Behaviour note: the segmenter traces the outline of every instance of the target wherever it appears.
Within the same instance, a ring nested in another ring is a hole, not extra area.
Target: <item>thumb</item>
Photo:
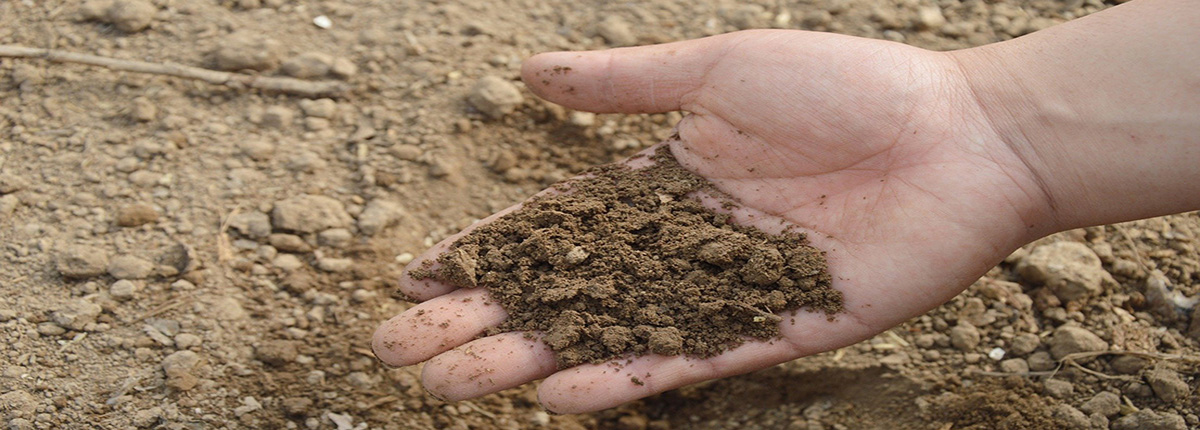
[[[700,39],[656,45],[595,51],[542,53],[527,59],[522,66],[522,77],[527,86],[538,96],[573,109],[603,113],[654,113],[680,110],[695,99],[695,95],[703,86],[705,75],[719,60],[731,44],[732,34]]]

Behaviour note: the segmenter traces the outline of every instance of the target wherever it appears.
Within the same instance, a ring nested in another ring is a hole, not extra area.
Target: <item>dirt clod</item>
[[[831,288],[822,253],[809,245],[802,234],[791,232],[773,236],[755,228],[730,223],[729,218],[688,197],[697,191],[725,198],[706,181],[682,168],[663,146],[652,157],[654,165],[636,170],[624,165],[605,165],[589,171],[586,176],[557,186],[558,193],[533,198],[520,209],[461,238],[438,260],[440,267],[413,271],[416,278],[432,278],[467,287],[485,286],[511,316],[496,331],[544,331],[544,341],[556,352],[560,367],[600,362],[625,354],[645,354],[711,356],[743,343],[746,337],[768,339],[778,335],[780,317],[772,312],[804,307],[831,315],[841,310],[841,294]]]

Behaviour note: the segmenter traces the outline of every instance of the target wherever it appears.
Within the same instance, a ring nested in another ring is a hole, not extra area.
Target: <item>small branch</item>
[[[313,98],[320,97],[333,97],[342,95],[349,90],[349,86],[342,82],[322,81],[311,81],[282,77],[265,77],[236,73],[218,71],[170,63],[154,63],[139,61],[117,59],[92,55],[11,45],[0,45],[0,57],[41,59],[54,62],[83,64],[130,72],[162,75],[195,80],[237,89],[249,88]]]

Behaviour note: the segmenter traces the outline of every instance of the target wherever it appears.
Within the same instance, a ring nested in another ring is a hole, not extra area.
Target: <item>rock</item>
[[[1148,363],[1146,359],[1131,355],[1123,355],[1112,359],[1109,363],[1109,366],[1116,372],[1121,374],[1130,375],[1138,374]]]
[[[568,116],[568,124],[581,128],[585,128],[593,126],[595,123],[596,114],[591,112],[573,111]]]
[[[353,236],[349,230],[342,228],[337,228],[333,229],[325,230],[318,234],[318,243],[324,246],[336,248],[343,248],[350,244],[353,239]]]
[[[21,389],[13,389],[0,395],[0,411],[5,412],[5,417],[32,416],[37,410],[38,402],[36,397]]]
[[[87,325],[93,323],[102,311],[101,306],[84,299],[75,299],[68,302],[53,312],[51,318],[53,322],[65,328],[78,331],[84,330]]]
[[[116,218],[117,225],[124,227],[134,227],[155,222],[159,217],[158,211],[150,205],[139,203],[119,208]]]
[[[333,57],[324,53],[314,52],[307,52],[291,58],[286,61],[280,66],[280,70],[283,74],[297,78],[304,79],[320,78],[329,74],[334,61]]]
[[[1076,326],[1062,326],[1055,330],[1049,341],[1049,351],[1056,360],[1073,353],[1106,351],[1108,348],[1108,343],[1086,329]],[[1085,362],[1086,360],[1080,359],[1079,362]]]
[[[361,214],[358,217],[358,223],[359,231],[368,236],[373,236],[385,228],[390,226],[405,217],[406,213],[400,204],[390,201],[379,199],[375,199],[368,203]]]
[[[109,264],[107,253],[99,249],[80,245],[73,245],[66,248],[59,256],[56,262],[57,269],[65,278],[80,279],[94,277],[105,273]]]
[[[1065,424],[1067,429],[1089,430],[1091,427],[1091,422],[1085,414],[1071,405],[1063,403],[1051,406],[1050,411],[1052,417]]]
[[[105,22],[111,24],[119,30],[129,33],[138,32],[148,28],[157,12],[157,8],[153,4],[146,0],[115,0],[106,10],[104,18]]]
[[[755,4],[742,4],[732,7],[721,8],[718,12],[725,21],[739,30],[745,30],[753,28],[760,28],[765,26],[764,14],[765,10],[762,6]]]
[[[312,252],[312,247],[297,235],[276,233],[269,236],[268,242],[279,251],[301,253]]]
[[[154,270],[154,264],[146,260],[132,256],[124,255],[113,258],[109,264],[107,271],[109,275],[117,279],[144,279],[150,276]]]
[[[347,79],[352,77],[358,73],[358,66],[353,62],[348,59],[339,57],[334,60],[330,70],[330,74],[339,79]]]
[[[956,326],[950,330],[950,336],[951,344],[957,349],[964,351],[972,351],[979,345],[981,338],[979,331],[973,326],[965,323]]]
[[[1036,350],[1040,344],[1040,339],[1036,334],[1028,333],[1022,333],[1022,334],[1015,336],[1011,342],[1008,352],[1009,352],[1016,356],[1024,356],[1029,354]]]
[[[118,300],[127,300],[132,298],[137,290],[137,285],[130,281],[122,279],[115,282],[109,287],[109,295]]]
[[[132,422],[136,428],[149,428],[157,424],[164,414],[163,408],[157,406],[152,408],[136,410],[132,417]]]
[[[1177,414],[1169,413],[1160,413],[1147,409],[1143,409],[1136,412],[1113,421],[1111,425],[1111,430],[1186,430],[1187,426],[1183,418]]]
[[[296,343],[292,341],[280,340],[266,341],[254,348],[256,359],[272,366],[282,366],[294,362],[299,354]]]
[[[229,226],[236,230],[244,236],[252,238],[261,238],[266,237],[271,234],[272,227],[269,216],[264,213],[256,211],[238,213],[229,217],[227,221]]]
[[[197,335],[189,333],[180,333],[174,337],[175,346],[180,349],[188,349],[202,344],[202,339]]]
[[[284,399],[281,403],[284,411],[288,416],[302,417],[307,415],[314,402],[310,399],[301,397],[290,397]]]
[[[192,389],[198,384],[199,378],[194,374],[198,369],[202,363],[202,358],[195,352],[188,350],[182,350],[173,353],[164,358],[161,362],[161,366],[167,379],[167,386],[176,390],[185,391]]]
[[[615,15],[609,15],[598,23],[596,28],[597,34],[604,38],[607,43],[612,46],[629,46],[637,44],[637,39],[627,22],[619,16]]]
[[[15,193],[22,190],[28,186],[28,181],[16,175],[8,174],[0,174],[0,195]]]
[[[205,308],[214,319],[228,321],[239,320],[246,317],[246,313],[237,300],[232,297],[224,296],[215,299]]]
[[[801,24],[806,28],[811,29],[824,26],[832,22],[832,14],[826,10],[813,10],[806,13],[801,20]]]
[[[0,196],[0,216],[7,216],[12,214],[20,204],[21,202],[17,196],[12,194],[8,195]]]
[[[1005,359],[999,363],[999,367],[1002,372],[1009,373],[1025,373],[1029,371],[1029,364],[1025,359],[1019,358]]]
[[[353,266],[353,260],[342,258],[321,258],[317,260],[317,268],[327,272],[342,272],[350,270]]]
[[[1120,412],[1121,400],[1117,394],[1110,392],[1100,392],[1082,404],[1079,409],[1083,412],[1089,414],[1099,414],[1108,417],[1115,415]]]
[[[1186,336],[1200,343],[1200,306],[1195,306],[1192,311],[1190,317],[1190,324],[1185,334]],[[4,214],[3,206],[3,198],[0,198],[0,214]]]
[[[1163,364],[1158,364],[1146,374],[1146,380],[1157,397],[1165,403],[1173,403],[1178,400],[1187,398],[1190,392],[1190,388],[1177,372],[1168,368]]]
[[[337,112],[337,106],[336,102],[328,98],[313,100],[301,100],[300,106],[305,115],[311,117],[327,119],[333,118]]]
[[[524,100],[520,90],[513,84],[507,80],[494,76],[487,76],[480,79],[470,92],[468,96],[468,102],[481,112],[493,119],[498,119],[513,112]]]
[[[139,97],[134,99],[133,106],[130,111],[130,118],[140,122],[150,122],[157,118],[158,109],[154,103],[145,97]]]
[[[353,220],[346,212],[343,204],[337,200],[324,196],[304,194],[277,202],[271,216],[275,228],[280,230],[307,233],[314,233],[331,228],[348,228]]]
[[[1052,358],[1048,352],[1044,351],[1040,351],[1032,354],[1027,358],[1030,370],[1035,371],[1049,371],[1055,369],[1057,366],[1057,362]]]
[[[198,266],[194,250],[185,244],[179,242],[160,248],[155,251],[154,260],[158,267],[158,276],[175,276],[179,274],[186,273],[194,269]]]
[[[289,272],[302,268],[304,264],[299,258],[291,254],[278,254],[272,261],[272,265],[279,269]]]
[[[49,336],[58,336],[66,333],[66,329],[53,322],[45,322],[37,324],[37,332],[42,335]]]
[[[280,129],[286,128],[293,123],[295,115],[292,109],[282,106],[270,106],[263,112],[260,123],[262,126]]]
[[[255,70],[262,71],[271,69],[277,66],[279,61],[281,46],[277,41],[249,32],[239,32],[227,36],[213,53],[214,64],[217,69],[231,71],[248,70]]]
[[[1044,391],[1050,396],[1060,399],[1064,399],[1070,396],[1074,391],[1074,387],[1072,383],[1067,381],[1056,379],[1048,379],[1043,382]]]
[[[395,144],[389,148],[389,152],[398,159],[409,161],[416,161],[424,153],[419,146],[408,144]]]
[[[263,139],[258,139],[252,138],[239,143],[239,148],[243,154],[256,161],[267,161],[272,157],[275,151],[275,145],[268,141]]]
[[[940,7],[933,6],[919,8],[917,12],[917,27],[923,29],[937,29],[946,24],[946,19]]]
[[[1082,299],[1100,294],[1103,290],[1117,285],[1111,275],[1103,269],[1100,259],[1090,247],[1081,243],[1064,241],[1038,246],[1016,266],[1017,271],[1024,278],[1032,282],[1046,285],[1059,299],[1066,301]]]
[[[80,20],[105,20],[108,9],[113,5],[113,0],[88,0],[83,3],[77,11]]]

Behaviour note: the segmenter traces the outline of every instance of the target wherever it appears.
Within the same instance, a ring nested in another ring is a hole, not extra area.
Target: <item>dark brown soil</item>
[[[823,253],[808,244],[804,234],[792,232],[772,236],[754,227],[731,224],[728,215],[711,210],[692,198],[694,193],[720,194],[707,181],[680,166],[663,145],[651,157],[655,164],[638,170],[622,164],[603,165],[557,187],[559,191],[530,200],[522,208],[463,237],[438,259],[440,266],[414,271],[414,278],[431,278],[467,287],[485,286],[510,315],[508,320],[491,332],[542,331],[544,341],[556,352],[559,367],[601,362],[627,354],[645,354],[711,356],[741,344],[746,338],[767,339],[778,336],[781,318],[773,312],[805,307],[831,314],[842,310],[842,295],[831,287]]]

